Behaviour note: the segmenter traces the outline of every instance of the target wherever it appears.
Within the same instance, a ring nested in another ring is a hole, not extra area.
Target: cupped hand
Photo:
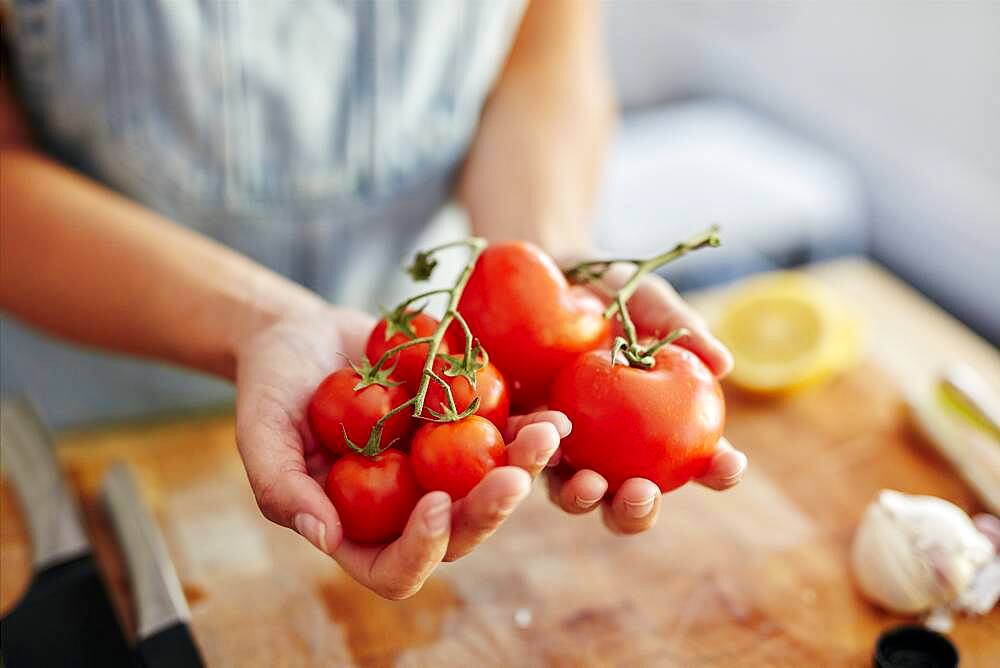
[[[374,322],[369,316],[355,311],[324,306],[285,317],[249,336],[239,347],[237,355],[237,443],[257,502],[265,518],[294,530],[337,561],[356,580],[386,598],[399,599],[415,594],[440,561],[459,559],[492,534],[529,493],[531,481],[555,454],[560,438],[569,433],[569,421],[560,413],[546,412],[511,418],[505,434],[510,465],[492,470],[465,498],[454,502],[443,492],[429,492],[418,502],[400,538],[386,545],[361,545],[344,538],[337,511],[322,488],[332,460],[310,433],[305,410],[314,389],[327,374],[346,363],[338,353],[358,359]]]
[[[650,480],[639,478],[627,479],[611,499],[606,499],[608,484],[601,475],[591,470],[573,471],[563,465],[553,469],[548,477],[549,494],[552,501],[568,513],[583,514],[600,508],[605,525],[615,533],[632,534],[647,530],[655,524],[660,507],[661,495],[659,488]],[[686,303],[666,281],[656,275],[646,275],[628,303],[629,312],[640,337],[660,338],[681,327],[691,332],[675,342],[698,355],[717,377],[723,377],[731,370],[733,363],[732,355],[710,332],[705,320]],[[723,437],[718,444],[709,469],[697,482],[714,490],[730,489],[740,481],[747,466],[747,457]],[[625,267],[615,267],[603,277],[607,287],[616,290],[624,284],[630,273]]]

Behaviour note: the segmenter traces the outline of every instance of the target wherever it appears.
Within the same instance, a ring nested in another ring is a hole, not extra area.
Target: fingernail
[[[581,508],[588,508],[594,505],[600,501],[600,497],[592,499],[586,499],[576,495],[575,500],[576,505]]]
[[[557,420],[556,429],[559,434],[560,438],[564,438],[570,434],[572,430],[572,424],[568,417],[564,416],[559,420]]]
[[[729,374],[734,365],[734,359],[732,354],[726,346],[716,339],[713,339],[717,353],[720,357],[721,363],[719,371],[719,375],[723,377]]]
[[[719,471],[719,478],[723,481],[731,481],[740,478],[744,473],[747,467],[748,460],[745,454],[741,452],[736,452],[736,456],[727,458],[727,461],[731,463]]]
[[[536,458],[535,462],[536,466],[541,467],[545,466],[549,463],[556,451],[558,446],[550,448],[547,448],[539,453]]]
[[[656,497],[649,497],[640,501],[631,501],[625,498],[624,503],[627,516],[634,519],[638,519],[646,517],[651,511]]]
[[[438,503],[431,507],[426,513],[424,519],[425,525],[429,534],[435,537],[445,534],[449,528],[451,509],[451,505],[450,500]]]
[[[326,546],[326,526],[311,514],[301,513],[295,516],[293,522],[295,530],[318,549],[325,553],[329,553]]]

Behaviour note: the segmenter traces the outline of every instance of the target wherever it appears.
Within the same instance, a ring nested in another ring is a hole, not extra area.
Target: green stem
[[[441,288],[422,293],[407,299],[399,305],[398,309],[403,310],[410,305],[422,299],[426,299],[439,294],[446,294],[450,292],[450,290],[446,288]]]
[[[457,406],[454,400],[454,396],[448,383],[437,374],[432,371],[430,373],[431,379],[438,383],[442,387],[447,399],[447,405],[445,408],[447,412],[449,408],[452,414],[457,414]]]
[[[413,415],[418,417],[422,414],[427,392],[432,374],[433,363],[436,358],[441,342],[457,311],[457,306],[471,275],[476,262],[486,246],[485,240],[476,237],[458,242],[454,242],[441,245],[424,253],[431,254],[444,249],[461,245],[467,246],[470,250],[470,258],[450,291],[450,296],[446,310],[429,344],[429,348],[422,373],[421,381],[414,399],[414,408]]]
[[[380,370],[389,359],[405,349],[417,345],[428,343],[432,340],[432,337],[421,337],[412,339],[391,348],[384,353],[373,366],[372,369],[376,371]]]
[[[425,255],[433,255],[440,251],[455,247],[465,246],[473,250],[475,254],[471,261],[472,265],[480,252],[486,247],[486,241],[479,237],[472,237],[445,243],[421,252]]]
[[[474,338],[470,328],[462,315],[456,310],[453,313],[454,320],[460,325],[464,333],[465,341],[464,355],[463,358],[466,364],[471,364],[472,346]]]
[[[587,261],[579,263],[565,272],[567,277],[578,282],[593,282],[602,278],[614,263],[634,264],[634,271],[623,286],[615,293],[603,314],[606,319],[618,314],[625,336],[616,338],[612,350],[612,366],[620,352],[631,367],[649,369],[655,365],[655,353],[678,338],[687,334],[687,330],[682,328],[672,332],[663,339],[646,348],[639,346],[637,332],[628,310],[627,302],[638,288],[643,277],[670,262],[701,248],[719,246],[718,227],[714,225],[707,230],[683,242],[664,252],[646,260],[628,259],[618,259]]]
[[[688,329],[681,327],[669,333],[667,336],[653,344],[644,351],[646,356],[653,356],[660,350],[674,341],[690,333]]]
[[[679,243],[670,250],[636,264],[636,269],[628,280],[617,293],[618,297],[613,303],[608,306],[604,313],[605,318],[611,318],[618,309],[618,305],[627,301],[637,289],[642,278],[652,272],[666,264],[679,258],[695,250],[706,247],[716,247],[720,245],[717,226],[713,226],[704,232],[686,241]]]
[[[382,448],[381,439],[385,424],[390,419],[401,412],[414,403],[414,398],[411,398],[395,407],[380,418],[376,422],[373,426],[366,444],[363,449],[359,449],[346,438],[346,431],[345,438],[349,447],[354,450],[367,457],[374,457],[390,447],[392,442]]]
[[[621,314],[621,320],[626,337],[627,342],[630,348],[638,346],[638,341],[636,329],[627,309],[626,302],[621,293],[617,293],[615,300]]]

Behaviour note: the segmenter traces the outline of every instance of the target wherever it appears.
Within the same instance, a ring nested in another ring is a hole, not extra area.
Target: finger
[[[615,533],[626,534],[635,534],[651,528],[655,523],[660,507],[661,495],[657,486],[649,480],[638,478],[633,478],[626,481],[615,495],[611,503],[602,504],[602,517],[606,526]]]
[[[417,592],[443,557],[447,548],[451,519],[451,499],[445,492],[436,491],[427,494],[416,505],[400,538],[390,544],[382,546],[361,545],[347,540],[343,541],[333,556],[345,571],[365,586],[387,599],[398,600],[408,598]]]
[[[454,504],[452,510],[452,533],[444,560],[450,561],[464,556],[493,533],[530,492],[531,478],[525,471],[514,466],[505,466],[490,471],[468,495]]]
[[[237,446],[244,463],[249,481],[259,508],[264,516],[274,523],[293,529],[322,551],[330,555],[342,541],[342,528],[336,511],[319,482],[307,473],[299,434],[281,411],[255,411],[240,410],[237,421]],[[256,420],[248,425],[245,415],[255,415]]]
[[[606,480],[596,472],[589,470],[582,470],[573,473],[570,477],[560,482],[552,483],[558,486],[553,501],[566,512],[572,514],[581,514],[589,512],[597,508],[607,491],[608,486]],[[555,475],[550,478],[559,478]]]
[[[532,424],[543,423],[549,423],[553,425],[561,438],[568,436],[572,429],[572,425],[567,416],[559,411],[545,410],[524,415],[510,416],[504,431],[504,440],[509,443],[515,439],[522,428]]]
[[[728,489],[739,483],[745,473],[748,463],[748,457],[743,453],[735,449],[727,439],[721,437],[710,465],[708,471],[695,481],[705,486],[720,491]]]
[[[536,476],[549,462],[557,451],[561,437],[555,426],[549,422],[537,422],[523,427],[507,448],[509,464],[524,470],[532,477]]]

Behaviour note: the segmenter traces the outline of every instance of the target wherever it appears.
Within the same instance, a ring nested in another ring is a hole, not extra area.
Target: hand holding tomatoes
[[[422,492],[399,538],[388,544],[357,543],[344,539],[342,510],[329,500],[323,486],[333,463],[339,460],[312,435],[305,411],[311,394],[332,368],[344,363],[338,352],[360,361],[374,321],[362,313],[322,305],[307,311],[293,313],[248,337],[238,352],[237,441],[257,502],[266,518],[296,531],[343,566],[346,573],[382,596],[395,599],[413,595],[441,561],[459,558],[483,542],[529,492],[531,475],[538,473],[537,459],[548,459],[558,447],[559,434],[569,430],[564,418],[550,414],[511,417],[504,433],[509,464],[492,470],[466,497],[454,503],[444,492]]]
[[[649,528],[655,523],[662,493],[655,480],[667,491],[691,477],[708,488],[724,490],[738,483],[748,463],[745,455],[735,450],[721,434],[721,395],[705,366],[717,377],[727,374],[733,362],[727,350],[710,334],[704,322],[664,280],[647,272],[700,246],[714,244],[714,230],[626,271],[623,265],[600,262],[583,263],[574,269],[602,278],[606,291],[617,292],[624,298],[610,301],[607,312],[615,312],[627,302],[620,337],[616,341],[617,365],[596,364],[598,355],[610,363],[610,352],[589,353],[577,358],[572,370],[564,370],[553,387],[552,404],[576,414],[573,434],[564,448],[563,457],[581,470],[565,465],[549,476],[550,497],[569,513],[579,514],[602,508],[605,522],[616,533],[635,533]],[[621,430],[613,427],[626,423],[606,414],[607,431],[598,435],[592,416],[607,407],[582,398],[588,383],[613,405],[633,411],[646,407]],[[664,425],[664,412],[676,411],[679,419],[664,443],[659,437],[648,438]],[[667,383],[666,376],[673,376],[678,385],[667,392],[662,386],[653,392],[644,391]],[[645,337],[662,340],[651,356],[642,354],[650,348]],[[687,331],[671,345],[664,344],[664,334],[680,335],[679,327]],[[682,420],[685,407],[694,420]],[[592,444],[614,438],[599,449]],[[712,428],[715,417],[719,418],[718,433]],[[689,404],[675,401],[679,396],[688,398]],[[612,449],[621,456],[610,457],[607,452]],[[683,381],[687,378],[697,380],[693,386]],[[649,372],[633,367],[651,366]],[[697,358],[680,348],[688,348]]]
[[[569,434],[572,426],[563,414],[553,411],[507,418],[501,441],[489,421],[505,422],[504,392],[490,396],[487,365],[468,376],[476,339],[457,311],[462,284],[472,276],[471,262],[451,290],[431,292],[449,294],[445,314],[429,334],[415,330],[387,348],[403,345],[392,357],[402,362],[405,352],[425,345],[427,352],[419,376],[397,386],[399,367],[372,368],[361,363],[368,325],[356,326],[364,316],[327,307],[315,308],[273,323],[242,343],[238,356],[238,441],[259,506],[269,519],[293,528],[335,559],[357,580],[388,598],[402,598],[415,592],[439,561],[460,558],[492,533],[530,489],[530,479],[554,457],[560,438]],[[607,523],[617,531],[632,532],[648,528],[655,517],[660,492],[651,481],[633,477],[622,482],[612,501],[602,504],[609,482],[591,469],[549,477],[552,496],[568,512],[584,512],[602,505]],[[663,283],[649,283],[645,277],[629,301],[640,335],[659,336],[661,327],[698,324],[685,319],[678,308],[664,314]],[[736,483],[746,459],[721,438],[700,482],[720,489]],[[359,369],[333,372],[341,382],[326,385],[347,397],[334,408],[318,398],[313,409],[307,410],[310,393],[337,363],[334,352],[343,352],[360,363]],[[427,440],[408,453],[413,429],[393,430],[391,425],[399,415],[429,417],[433,409],[445,423],[420,428]],[[369,410],[361,416],[382,426],[363,438],[364,427],[350,426],[350,403]],[[724,353],[713,359],[689,339],[677,342],[691,347],[717,373],[728,361]],[[417,257],[414,275],[433,269],[435,249]],[[462,358],[465,366],[462,373],[451,375],[455,358]],[[465,439],[467,425],[476,425],[474,442]],[[383,345],[399,333],[370,337]],[[586,287],[567,288],[568,293],[586,296]],[[502,369],[493,383],[495,388],[504,387]],[[441,489],[468,494],[455,500]],[[396,309],[408,315],[412,300]],[[451,432],[464,435],[459,439],[441,438]],[[492,402],[501,417],[488,414]],[[447,345],[450,357],[437,357]],[[329,497],[319,483],[328,480]],[[465,341],[452,333],[464,329]],[[345,531],[360,541],[345,539]],[[397,395],[383,402],[393,389]],[[581,312],[595,313],[592,305]],[[442,488],[426,492],[423,486]]]

